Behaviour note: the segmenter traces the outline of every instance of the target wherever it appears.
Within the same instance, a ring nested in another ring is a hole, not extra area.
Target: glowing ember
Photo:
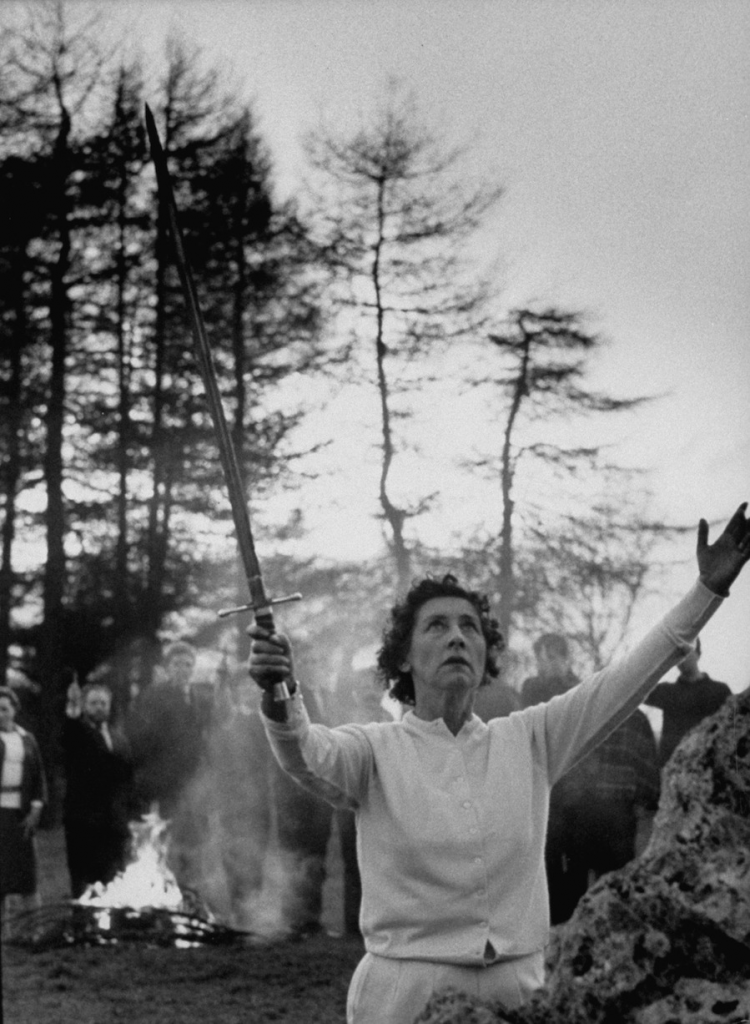
[[[123,872],[119,874],[106,886],[98,882],[88,887],[76,902],[86,906],[101,908],[160,908],[177,911],[183,907],[183,896],[174,875],[167,865],[169,823],[161,818],[155,810],[141,818],[140,822],[130,824],[132,859]]]

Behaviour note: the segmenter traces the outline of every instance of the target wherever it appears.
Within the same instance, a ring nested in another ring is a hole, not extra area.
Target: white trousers
[[[484,966],[455,965],[421,960],[388,958],[367,953],[357,966],[350,984],[347,1002],[347,1024],[412,1024],[435,992],[450,986],[482,1000],[500,999],[509,1008],[519,1008],[544,982],[544,958],[541,952]]]

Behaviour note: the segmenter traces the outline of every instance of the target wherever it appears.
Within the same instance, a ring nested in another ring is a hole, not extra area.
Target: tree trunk
[[[129,450],[131,433],[130,414],[131,406],[130,383],[130,362],[126,330],[127,305],[126,300],[128,277],[126,250],[127,242],[127,166],[123,161],[118,200],[118,249],[116,255],[116,293],[117,297],[116,350],[119,396],[116,464],[117,464],[118,485],[116,501],[117,535],[115,556],[114,607],[122,632],[129,633],[131,616],[128,594],[128,555],[129,543],[127,513],[128,503]]]
[[[376,352],[377,378],[381,412],[382,456],[379,497],[384,516],[391,530],[390,544],[396,566],[397,592],[402,595],[408,590],[411,576],[411,557],[405,541],[403,529],[406,516],[405,511],[396,507],[391,500],[388,491],[388,478],[394,455],[389,392],[385,363],[387,349],[384,339],[384,307],[381,293],[380,270],[381,249],[384,243],[384,200],[385,182],[381,179],[378,190],[378,240],[375,247],[371,276],[375,295],[376,317]]]
[[[521,362],[514,386],[512,399],[505,430],[501,459],[501,484],[502,518],[499,551],[499,606],[498,621],[506,643],[508,643],[511,631],[516,588],[514,569],[513,529],[513,514],[514,510],[513,489],[515,470],[515,462],[512,452],[512,440],[513,430],[524,396],[528,394],[528,375],[530,356],[531,338],[524,333],[521,349]]]
[[[166,358],[166,280],[168,256],[168,227],[165,214],[159,202],[158,209],[156,247],[156,312],[153,342],[155,351],[153,405],[152,444],[153,474],[152,493],[149,506],[147,550],[148,560],[144,625],[148,636],[155,636],[161,617],[161,596],[163,584],[164,551],[163,518],[164,481],[166,470],[166,439],[163,422],[164,412],[164,378]]]
[[[11,284],[10,291],[15,301],[15,309],[10,347],[9,374],[7,386],[8,416],[6,423],[8,446],[3,483],[4,495],[4,515],[1,538],[0,573],[0,684],[6,684],[9,661],[9,648],[11,640],[11,610],[13,599],[14,574],[12,563],[12,556],[16,524],[16,501],[21,473],[21,450],[20,446],[22,379],[22,350],[26,334],[25,295],[23,284],[25,253],[19,250],[12,265],[15,269],[15,282]]]
[[[44,619],[39,652],[40,681],[43,692],[40,743],[48,767],[58,762],[58,741],[60,713],[63,705],[66,676],[64,660],[64,598],[66,586],[65,519],[63,488],[63,442],[68,334],[68,305],[67,277],[70,263],[71,243],[67,189],[70,157],[69,151],[70,117],[62,106],[61,121],[54,152],[53,173],[56,190],[56,220],[59,249],[51,274],[50,311],[50,332],[51,364],[46,422],[46,448],[44,458],[44,471],[47,495],[45,518],[47,553],[43,582]],[[55,787],[50,787],[50,812],[51,820],[56,820],[59,809]]]

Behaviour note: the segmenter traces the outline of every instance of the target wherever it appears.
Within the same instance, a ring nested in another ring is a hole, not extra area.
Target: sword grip
[[[270,607],[257,611],[255,615],[255,622],[262,628],[272,634],[275,632],[275,625],[273,615]],[[272,693],[274,702],[280,703],[290,699],[290,693],[285,679],[280,677],[278,680],[273,682],[273,686]],[[271,672],[268,679],[272,678]]]

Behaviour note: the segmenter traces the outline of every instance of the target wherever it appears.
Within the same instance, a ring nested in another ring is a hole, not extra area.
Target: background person
[[[636,856],[636,842],[641,822],[649,823],[657,809],[660,792],[660,776],[655,739],[648,718],[638,708],[557,784],[559,806],[557,811],[564,817],[566,841],[564,853],[565,861],[558,880],[555,903],[551,902],[552,923],[561,923],[571,917],[580,899],[594,881],[609,872],[623,867]]]
[[[490,686],[481,687],[477,692],[474,705],[474,711],[482,720],[486,722],[495,717],[506,717],[523,706],[520,695],[515,689],[500,679],[495,679]]]
[[[571,872],[576,838],[570,808],[575,803],[577,788],[566,775],[553,786],[550,797],[545,845],[545,858],[551,922],[554,926],[568,920],[582,893],[579,882],[574,887]],[[521,702],[524,708],[548,701],[568,691],[580,682],[572,668],[570,648],[566,637],[558,633],[546,633],[537,638],[533,646],[538,674],[523,681],[521,689]]]
[[[34,839],[47,798],[47,784],[40,752],[34,736],[15,722],[21,702],[10,687],[0,686],[0,910],[4,916],[8,897],[18,896],[23,909],[32,909],[39,905],[38,890],[38,866]]]
[[[276,759],[271,756],[270,773],[271,794],[276,816],[276,834],[280,867],[286,881],[280,895],[280,911],[284,928],[290,937],[305,938],[315,935],[322,927],[323,892],[326,876],[327,851],[332,829],[334,811],[330,804],[318,795],[302,787],[280,767]],[[321,722],[324,718],[313,690],[307,694],[309,715],[314,722]]]
[[[156,802],[161,817],[170,821],[170,851],[168,860],[180,886],[195,887],[200,878],[199,850],[206,818],[191,799],[190,786],[195,780],[204,757],[206,738],[211,726],[213,704],[191,684],[197,658],[195,648],[186,641],[177,641],[166,647],[163,658],[164,674],[140,692],[131,706],[126,729],[132,752],[136,793],[141,813],[147,813]]]
[[[697,552],[700,578],[687,594],[637,646],[618,661],[556,699],[483,724],[471,711],[476,688],[498,674],[496,655],[503,642],[486,598],[460,586],[453,577],[422,580],[395,609],[377,662],[394,696],[412,707],[399,722],[348,725],[333,729],[310,723],[298,688],[288,639],[252,626],[250,672],[263,688],[262,707],[267,733],[279,762],[302,783],[319,790],[329,801],[356,809],[363,894],[361,920],[366,952],[350,984],[347,1012],[349,1024],[399,1024],[416,1016],[435,991],[451,985],[484,999],[497,998],[513,1009],[542,985],[549,920],[543,850],[550,788],[574,763],[591,750],[641,703],[667,666],[678,661],[717,608],[750,555],[750,529],[742,505],[716,542],[709,546],[707,521],[700,520]],[[271,690],[278,676],[286,677],[292,696],[289,701],[274,701]]]
[[[567,637],[558,633],[544,633],[534,643],[533,648],[538,674],[523,681],[521,688],[521,702],[524,707],[528,707],[545,702],[560,694],[565,693],[580,681],[571,666],[571,655]]]
[[[112,696],[109,687],[102,683],[88,683],[81,689],[75,680],[67,690],[66,716],[63,728],[63,748],[66,783],[63,817],[72,897],[76,900],[92,883],[109,883],[126,865],[130,835],[128,825],[132,808],[132,765],[127,741],[121,731],[110,727]]]
[[[645,701],[648,705],[661,709],[663,713],[662,729],[658,748],[659,764],[663,767],[685,735],[706,718],[716,713],[731,693],[729,685],[714,680],[700,669],[701,645],[698,639],[694,650],[688,653],[679,664],[679,674],[675,682],[663,682],[656,687]]]
[[[656,744],[650,724],[643,712],[636,710],[593,751],[555,784],[551,792],[545,855],[549,891],[551,924],[556,925],[569,920],[590,884],[607,872],[621,868],[635,857],[639,827],[645,829],[658,806],[660,778]],[[540,637],[534,644],[538,675],[525,681],[522,690],[526,702],[542,702],[567,691],[580,681],[572,669],[570,648],[567,639],[560,634],[548,633]]]
[[[228,671],[223,673],[216,688],[214,722],[207,744],[205,771],[202,777],[210,826],[203,840],[203,895],[214,913],[233,927],[252,930],[257,927],[256,918],[265,909],[260,904],[264,881],[264,866],[272,835],[272,803],[270,777],[274,765],[261,722],[257,689],[249,678],[230,679]],[[206,850],[210,853],[207,864]]]

